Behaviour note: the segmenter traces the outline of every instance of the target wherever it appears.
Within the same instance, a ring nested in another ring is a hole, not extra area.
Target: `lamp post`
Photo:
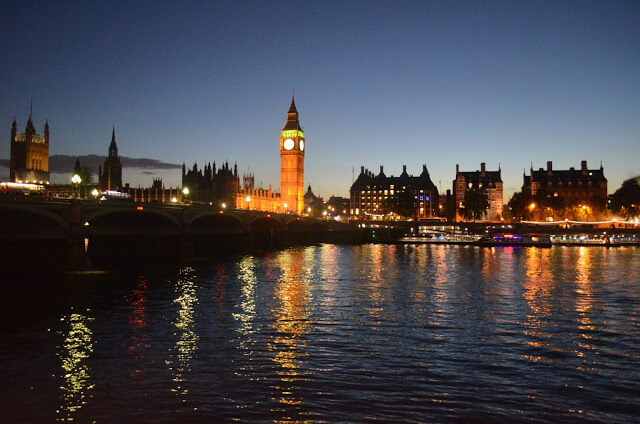
[[[184,187],[182,191],[183,195],[183,203],[186,202],[187,198],[188,194],[189,196],[190,191],[188,187]]]
[[[74,197],[79,197],[79,186],[82,181],[82,179],[78,174],[74,174],[71,179],[71,181],[74,186]]]
[[[250,210],[250,204],[251,198],[250,196],[246,196],[246,199],[245,199],[247,203],[247,210]]]

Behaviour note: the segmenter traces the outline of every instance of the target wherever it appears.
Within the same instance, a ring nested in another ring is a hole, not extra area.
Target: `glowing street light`
[[[71,179],[71,182],[74,184],[75,188],[74,192],[75,196],[75,197],[79,197],[79,186],[82,181],[82,179],[79,174],[74,174]]]
[[[246,199],[245,199],[247,203],[247,209],[250,209],[250,204],[251,198],[250,196],[246,196]]]
[[[98,190],[94,188],[91,193],[93,195],[91,196],[97,197],[99,195],[99,191]]]
[[[223,202],[221,205],[221,206],[224,210],[226,207],[226,203]]]
[[[189,195],[190,191],[188,188],[189,187],[184,187],[182,191],[185,196]]]

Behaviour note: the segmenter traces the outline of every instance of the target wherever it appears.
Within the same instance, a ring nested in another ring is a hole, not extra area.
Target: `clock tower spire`
[[[298,113],[295,103],[294,97],[292,94],[292,101],[287,116],[287,120],[281,132],[280,141],[281,169],[281,201],[285,204],[284,209],[298,214],[302,214],[304,205],[304,165],[305,141],[305,136],[300,125]]]

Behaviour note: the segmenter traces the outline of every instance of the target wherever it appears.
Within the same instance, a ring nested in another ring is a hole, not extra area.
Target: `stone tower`
[[[290,108],[287,115],[287,120],[281,132],[280,141],[281,169],[281,178],[280,182],[281,200],[286,206],[286,210],[299,214],[303,214],[304,200],[304,169],[305,137],[299,122],[298,115],[293,95]]]
[[[17,129],[17,124],[14,117],[11,129],[10,170],[10,181],[15,182],[49,184],[49,129],[48,122],[45,123],[43,135],[41,136],[37,134],[32,120],[32,115],[30,112],[24,134],[18,135]]]
[[[112,132],[112,138],[108,152],[108,156],[105,161],[103,169],[99,169],[99,185],[102,190],[109,190],[118,191],[123,187],[122,182],[122,169],[115,138],[115,127]]]

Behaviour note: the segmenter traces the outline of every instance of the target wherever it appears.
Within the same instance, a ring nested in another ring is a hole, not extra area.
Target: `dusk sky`
[[[363,165],[377,173],[382,164],[387,175],[400,175],[403,163],[416,176],[425,162],[437,187],[450,190],[457,162],[462,170],[475,171],[483,161],[491,171],[501,164],[505,189],[504,202],[521,186],[523,169],[544,167],[549,159],[557,169],[579,168],[583,158],[594,168],[603,163],[611,194],[624,179],[640,174],[640,2],[562,2],[550,1],[520,2],[194,2],[15,2],[3,2],[0,21],[2,69],[0,109],[5,135],[0,147],[0,158],[9,158],[10,125],[14,115],[22,132],[33,96],[33,119],[39,133],[48,118],[51,128],[51,154],[106,154],[114,124],[120,155],[179,163],[237,161],[240,172],[252,171],[261,185],[279,187],[279,131],[284,126],[293,88],[307,142],[304,185],[311,184],[316,194],[347,196],[352,177]],[[150,186],[152,176],[124,168],[123,181]],[[179,170],[159,171],[166,185],[179,185]]]

